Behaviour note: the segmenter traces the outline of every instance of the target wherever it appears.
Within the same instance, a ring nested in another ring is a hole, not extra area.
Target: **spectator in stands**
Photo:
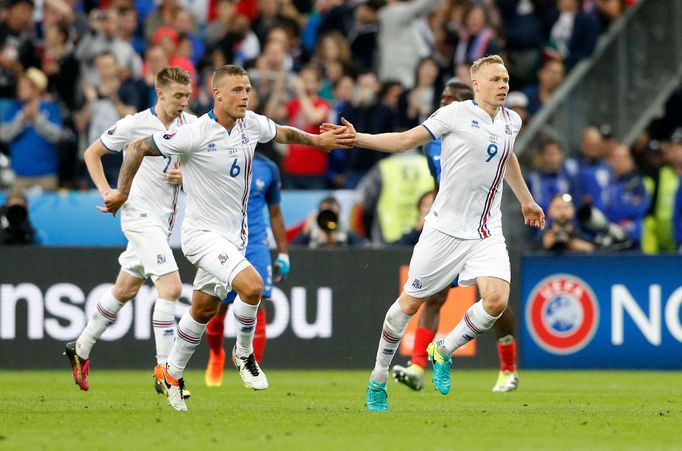
[[[575,206],[573,205],[571,195],[564,193],[557,193],[551,200],[547,215],[548,221],[547,227],[542,233],[542,245],[543,249],[558,252],[568,251],[579,252],[590,252],[594,250],[595,246],[588,240],[582,237],[579,233],[575,216]]]
[[[651,208],[648,216],[645,221],[645,228],[642,243],[643,250],[648,253],[656,253],[662,251],[674,251],[678,248],[673,230],[673,219],[675,212],[675,201],[680,184],[680,178],[682,174],[682,128],[678,128],[672,134],[669,141],[662,148],[666,163],[659,171],[653,182],[653,191],[651,197]]]
[[[564,152],[561,143],[557,140],[547,136],[540,144],[538,151],[538,159],[539,169],[533,171],[528,175],[527,182],[529,189],[538,205],[542,207],[543,211],[548,211],[552,200],[558,194],[569,193],[573,191],[570,178],[564,167]]]
[[[351,49],[353,60],[360,70],[373,70],[376,66],[377,42],[379,30],[379,20],[378,11],[382,4],[382,0],[368,0],[367,2],[361,3],[357,6],[354,12],[354,22],[347,36],[347,39]]]
[[[135,87],[139,100],[137,107],[138,112],[155,104],[157,99],[155,84],[156,75],[160,70],[169,65],[169,56],[162,47],[158,46],[150,46],[145,53],[143,69],[143,78],[135,81]]]
[[[234,32],[234,23],[236,16],[235,0],[216,0],[216,18],[208,24],[204,37],[204,42],[207,48],[211,49],[218,45],[222,40],[230,35]]]
[[[411,89],[403,92],[399,100],[398,109],[399,114],[398,121],[401,130],[405,130],[410,129],[420,124],[430,116],[439,106],[442,87],[439,77],[439,67],[436,61],[429,57],[421,59],[417,67],[415,86]]]
[[[138,33],[139,28],[138,13],[133,7],[125,7],[120,10],[120,37],[123,41],[128,42],[139,56],[143,57],[149,43],[144,39],[142,35]]]
[[[380,92],[380,87],[375,74],[371,72],[366,72],[358,76],[355,92],[350,102],[346,102],[337,114],[337,123],[343,117],[362,128],[372,133],[384,133],[394,131],[395,113],[379,96]],[[329,158],[330,164],[328,178],[330,185],[336,188],[354,189],[365,174],[380,160],[386,157],[386,153],[367,150],[360,152],[356,148],[345,150],[338,149],[331,152]],[[351,118],[355,119],[354,123]]]
[[[56,22],[45,27],[45,46],[43,54],[41,68],[48,78],[48,91],[55,99],[59,99],[69,113],[75,111],[78,105],[78,88],[80,81],[80,65],[74,54],[74,47],[70,39],[70,31],[65,22]]]
[[[158,5],[158,7],[146,17],[144,27],[144,36],[146,41],[151,41],[155,32],[162,27],[173,27],[175,23],[176,15],[181,8],[179,0],[162,0]]]
[[[640,249],[640,243],[642,235],[642,226],[644,218],[649,208],[650,199],[641,176],[637,170],[633,156],[629,148],[624,145],[616,145],[612,150],[608,158],[608,163],[612,170],[612,179],[606,191],[606,200],[603,212],[607,220],[623,228],[631,244],[630,249]]]
[[[554,58],[547,58],[542,64],[537,73],[538,79],[538,84],[528,86],[522,90],[528,98],[528,115],[533,116],[550,98],[563,81],[565,74],[565,68],[562,60]]]
[[[413,229],[405,233],[396,241],[392,243],[393,245],[412,246],[416,245],[423,229],[425,217],[429,212],[434,201],[436,193],[433,191],[428,191],[419,198],[417,205],[419,215],[418,220]]]
[[[564,60],[568,71],[581,59],[591,56],[596,46],[600,30],[599,20],[593,10],[587,11],[582,8],[584,0],[557,0],[556,9],[550,13],[550,20],[551,26],[548,37],[548,47],[545,51],[555,57]]]
[[[182,38],[187,42],[190,48],[187,50],[188,55],[183,55],[191,60],[194,65],[198,64],[204,55],[205,47],[203,42],[198,33],[197,25],[195,19],[189,11],[184,9],[180,9],[175,16],[174,27]]]
[[[319,133],[319,126],[330,118],[331,104],[317,96],[321,85],[321,76],[319,68],[314,65],[308,65],[303,68],[295,83],[296,97],[285,103],[281,90],[276,91],[270,101],[269,116],[276,121],[285,121],[289,124],[309,133]],[[326,187],[325,176],[328,166],[328,158],[327,154],[309,146],[298,144],[290,144],[284,159],[284,176],[283,185],[285,189],[322,189]]]
[[[39,67],[40,63],[35,45],[36,40],[34,26],[32,17],[34,6],[33,0],[9,0],[4,18],[0,25],[0,98],[14,98],[17,90],[17,81],[24,69],[32,66]]]
[[[272,29],[279,26],[291,30],[298,30],[302,24],[300,15],[296,9],[290,1],[280,0],[258,0],[258,14],[252,23],[252,29],[258,38],[263,47],[269,39],[268,35]]]
[[[505,49],[509,63],[510,80],[514,80],[515,86],[524,86],[531,83],[533,78],[533,72],[539,63],[538,59],[540,55],[539,50],[543,44],[543,27],[549,12],[550,0],[506,0],[495,2],[499,10],[504,28],[503,33],[506,44]]]
[[[597,127],[588,127],[582,132],[580,147],[581,156],[567,160],[565,166],[567,172],[572,182],[574,203],[580,207],[585,204],[589,204],[603,211],[604,207],[606,189],[610,180],[610,168],[604,160],[605,157],[603,139]]]
[[[34,244],[36,239],[36,232],[31,223],[28,210],[28,200],[24,191],[16,189],[8,194],[8,196],[4,205],[0,206],[0,245],[27,245]]]
[[[156,30],[152,37],[151,44],[161,46],[165,51],[169,59],[169,65],[179,67],[188,72],[192,78],[192,91],[196,94],[198,79],[197,81],[196,70],[194,65],[189,57],[184,55],[179,52],[181,42],[180,35],[176,29],[164,26]]]
[[[75,118],[76,128],[81,133],[85,133],[87,142],[94,142],[109,126],[128,114],[134,114],[137,110],[136,106],[140,101],[135,87],[127,83],[121,84],[119,77],[119,68],[112,53],[105,52],[97,56],[95,62],[95,68],[98,82],[94,84],[86,81],[83,87],[85,101]],[[108,181],[112,186],[116,184],[122,157],[120,153],[104,155],[102,161]]]
[[[481,5],[474,4],[465,13],[463,19],[464,29],[457,46],[455,53],[455,65],[469,63],[487,55],[498,54],[501,52],[501,45],[498,43],[494,32],[487,22],[485,8]]]
[[[142,72],[142,62],[140,56],[136,53],[131,44],[120,38],[121,21],[118,10],[110,8],[105,10],[93,9],[90,14],[90,21],[91,31],[81,38],[76,48],[76,56],[82,64],[81,68],[84,75],[91,83],[97,83],[97,76],[94,62],[98,55],[105,52],[111,53],[115,58],[120,69],[119,80],[124,81],[139,78]]]
[[[381,8],[378,13],[380,25],[378,39],[379,63],[378,74],[380,81],[398,79],[406,89],[414,87],[416,69],[420,59],[429,55],[429,49],[426,41],[420,32],[420,20],[432,12],[437,7],[439,0],[387,0],[386,5]]]
[[[601,32],[605,31],[612,23],[619,19],[623,12],[625,5],[622,0],[593,0],[595,11],[598,18]]]
[[[418,220],[418,212],[414,207],[422,195],[426,192],[434,190],[434,181],[428,166],[427,158],[415,149],[410,151],[392,155],[379,161],[374,167],[360,182],[357,189],[360,195],[362,207],[362,229],[374,244],[392,243],[414,227]]]
[[[58,167],[56,145],[62,136],[62,120],[58,106],[45,97],[48,81],[46,74],[31,66],[19,79],[17,86],[17,101],[7,111],[0,128],[0,140],[9,144],[11,166],[16,176],[14,187],[20,189],[39,188],[46,191],[56,190],[58,186]]]
[[[307,219],[301,232],[291,242],[292,245],[303,245],[313,248],[332,246],[354,246],[365,245],[366,241],[361,237],[353,232],[348,230],[341,219],[341,208],[339,203],[335,197],[331,196],[323,198],[320,202],[317,211],[313,212]]]

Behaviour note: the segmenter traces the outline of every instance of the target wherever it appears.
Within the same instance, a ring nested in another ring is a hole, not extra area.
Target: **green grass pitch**
[[[0,450],[210,450],[427,450],[628,449],[637,450],[682,449],[682,373],[676,372],[521,371],[519,391],[505,394],[491,393],[496,371],[454,371],[453,390],[448,396],[438,395],[429,380],[423,392],[415,393],[390,381],[388,413],[367,413],[363,407],[368,371],[269,371],[270,389],[258,393],[244,388],[235,370],[227,368],[222,388],[205,388],[201,371],[187,371],[186,380],[192,394],[186,413],[175,412],[153,389],[151,372],[93,370],[90,392],[79,392],[66,368],[62,371],[0,371]]]

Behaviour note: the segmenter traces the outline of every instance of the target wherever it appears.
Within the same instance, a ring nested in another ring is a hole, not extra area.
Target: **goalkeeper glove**
[[[274,264],[274,279],[275,283],[279,283],[284,282],[287,278],[289,274],[290,270],[289,256],[284,253],[279,253],[277,258]]]

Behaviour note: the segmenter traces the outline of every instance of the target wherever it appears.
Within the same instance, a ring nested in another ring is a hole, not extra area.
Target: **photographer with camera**
[[[576,221],[575,212],[575,208],[573,204],[571,195],[559,193],[553,196],[550,202],[548,210],[548,221],[549,225],[542,234],[542,243],[543,249],[558,252],[568,251],[577,252],[592,252],[595,247],[592,243],[584,239],[580,236]]]
[[[333,196],[329,196],[322,199],[319,204],[317,212],[312,213],[308,218],[301,233],[294,238],[291,243],[293,245],[303,245],[313,248],[332,246],[358,246],[365,245],[366,241],[362,237],[347,229],[340,220],[340,215],[341,211],[339,202]]]
[[[31,223],[28,214],[28,202],[25,193],[21,190],[15,190],[10,193],[4,205],[0,207],[0,245],[13,245],[17,244],[22,245],[35,244],[36,238],[36,232]]]
[[[622,145],[616,145],[611,151],[608,159],[608,163],[612,170],[611,179],[604,193],[602,207],[598,208],[588,203],[581,206],[578,210],[577,216],[583,228],[588,232],[594,235],[594,241],[602,247],[613,250],[634,249],[640,249],[643,220],[649,208],[650,198],[642,178],[637,171],[634,160],[629,147]]]

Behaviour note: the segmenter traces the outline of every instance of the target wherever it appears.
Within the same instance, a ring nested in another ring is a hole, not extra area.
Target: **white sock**
[[[494,317],[486,312],[481,301],[472,305],[465,313],[462,319],[446,337],[437,351],[442,355],[450,355],[457,349],[475,338],[492,327],[495,322],[501,315]]]
[[[258,304],[254,305],[247,304],[237,297],[233,304],[233,312],[236,322],[236,355],[239,357],[248,357],[253,351],[253,345],[252,345],[256,322],[256,317],[258,309]]]
[[[206,328],[206,324],[202,324],[195,321],[190,314],[190,310],[187,310],[183,315],[177,325],[177,337],[167,358],[167,367],[169,372],[172,377],[178,379],[182,377],[185,368],[192,355],[201,342],[202,337]]]
[[[175,340],[175,328],[176,330],[175,313],[176,301],[174,301],[158,298],[155,302],[152,319],[157,355],[156,353],[157,363],[165,365],[168,356]]]
[[[76,342],[76,352],[79,357],[87,360],[94,345],[108,327],[116,321],[117,315],[124,304],[117,300],[113,295],[111,290],[108,290],[104,296],[97,303],[96,309],[88,323]]]
[[[412,316],[405,314],[402,310],[397,300],[391,306],[386,314],[383,326],[374,368],[371,374],[371,379],[376,382],[381,383],[385,383],[388,378],[388,370],[406,327]]]

